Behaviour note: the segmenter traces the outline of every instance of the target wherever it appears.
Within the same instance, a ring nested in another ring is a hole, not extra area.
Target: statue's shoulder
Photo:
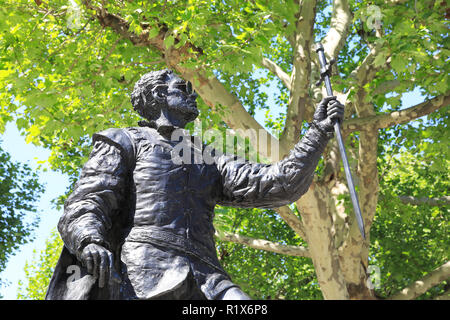
[[[139,139],[151,137],[157,137],[158,135],[157,131],[155,129],[148,127],[144,126],[141,126],[137,127],[130,127],[123,129],[125,130],[132,136],[136,139]]]
[[[106,142],[108,142],[119,145],[123,147],[124,147],[128,144],[132,144],[133,140],[129,130],[131,128],[109,128],[107,129],[94,134],[92,138],[94,142],[98,140],[106,140]]]
[[[97,141],[103,141],[116,147],[120,149],[124,154],[127,160],[131,162],[134,158],[135,152],[135,141],[134,137],[133,132],[135,128],[109,128],[107,129],[96,133],[92,136],[93,144]]]

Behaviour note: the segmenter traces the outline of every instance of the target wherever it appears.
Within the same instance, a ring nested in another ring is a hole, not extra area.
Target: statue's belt
[[[134,226],[124,241],[129,242],[134,242],[149,243],[178,250],[195,257],[206,263],[210,266],[222,273],[225,273],[218,261],[214,261],[210,256],[212,250],[197,242],[196,243],[181,236],[154,226]]]

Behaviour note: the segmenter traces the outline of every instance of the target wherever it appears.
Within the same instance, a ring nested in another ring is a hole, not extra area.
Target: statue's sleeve
[[[108,232],[111,227],[114,216],[118,214],[124,195],[127,190],[130,171],[130,164],[131,142],[120,129],[110,129],[93,136],[93,149],[88,160],[83,167],[80,177],[73,191],[66,201],[64,207],[64,212],[58,223],[58,229],[66,247],[79,258],[83,249],[87,244],[97,243],[111,250],[108,238]]]
[[[311,126],[285,159],[273,164],[251,163],[235,157],[225,155],[221,155],[216,158],[216,164],[221,176],[222,188],[219,194],[218,204],[227,206],[269,208],[275,208],[292,203],[300,198],[308,189],[313,179],[315,169],[329,139],[328,135]]]

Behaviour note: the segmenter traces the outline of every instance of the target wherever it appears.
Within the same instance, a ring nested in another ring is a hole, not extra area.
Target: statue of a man
[[[174,162],[172,158],[173,149],[179,141],[172,141],[171,136],[175,129],[183,128],[197,117],[196,95],[189,83],[183,80],[170,70],[148,72],[136,83],[131,99],[134,109],[147,121],[141,121],[139,127],[109,129],[93,135],[93,149],[72,194],[68,197],[58,228],[64,243],[64,248],[47,292],[46,299],[250,299],[234,282],[223,269],[217,257],[214,240],[213,213],[216,204],[240,207],[276,208],[294,202],[309,189],[319,159],[332,133],[334,122],[343,119],[343,106],[333,97],[324,98],[318,106],[309,129],[286,158],[272,165],[237,161],[235,156],[216,153],[213,163]],[[203,151],[192,145],[193,153]]]

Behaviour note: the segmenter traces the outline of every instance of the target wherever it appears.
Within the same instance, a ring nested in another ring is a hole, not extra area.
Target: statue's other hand
[[[344,107],[337,99],[336,101],[336,96],[330,96],[325,98],[319,103],[317,107],[313,118],[313,122],[322,130],[326,132],[333,132],[334,128],[334,124],[338,121],[339,122],[343,122],[344,112]]]
[[[88,244],[83,250],[81,256],[81,261],[86,268],[89,273],[98,278],[98,283],[100,288],[103,288],[107,280],[111,279],[113,270],[114,272],[113,263],[113,256],[111,252],[102,246],[97,244]]]

